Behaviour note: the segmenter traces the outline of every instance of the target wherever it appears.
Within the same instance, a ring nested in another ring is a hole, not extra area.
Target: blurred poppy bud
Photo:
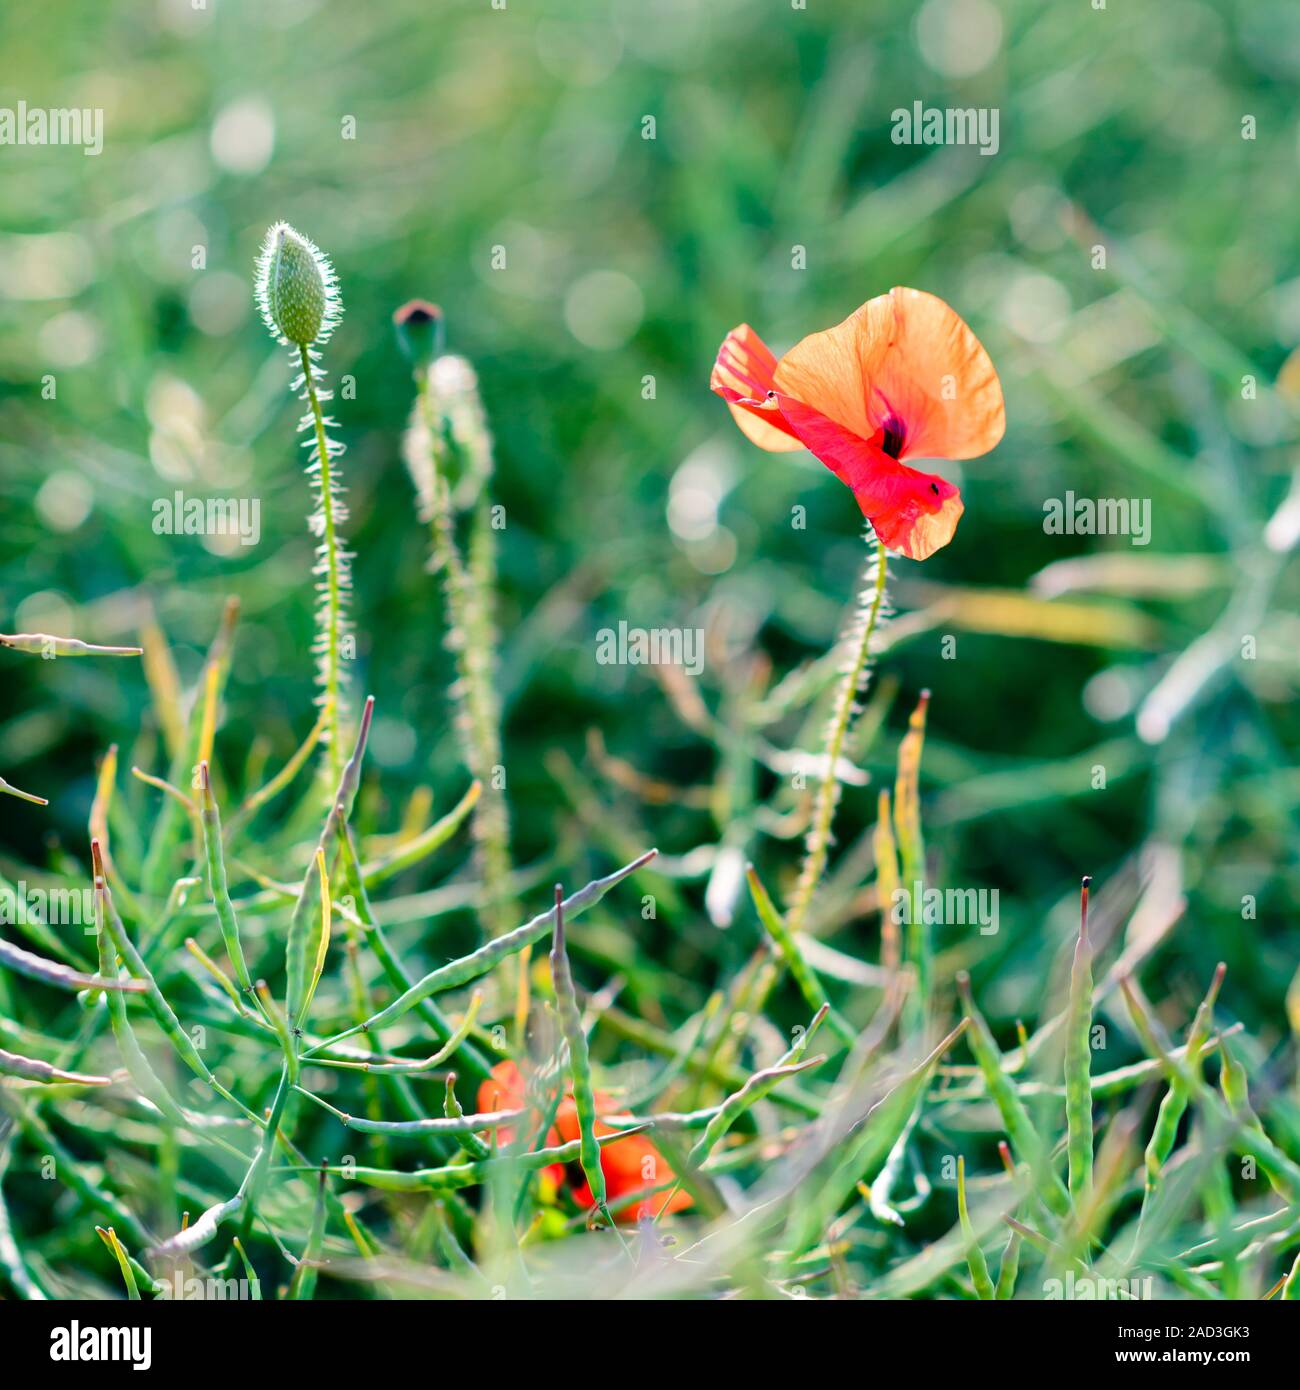
[[[411,300],[394,313],[394,323],[399,343],[404,353],[411,362],[416,374],[426,370],[443,351],[444,317],[438,306],[423,300]]]

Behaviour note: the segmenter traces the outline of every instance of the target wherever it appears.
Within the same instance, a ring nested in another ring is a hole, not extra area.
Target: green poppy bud
[[[403,352],[411,362],[414,370],[417,374],[427,369],[443,350],[444,334],[444,319],[441,309],[436,305],[423,300],[411,300],[397,310],[393,317],[398,340]]]
[[[310,241],[283,221],[269,228],[257,264],[256,287],[257,301],[268,330],[282,342],[304,348],[326,341],[341,316],[341,302],[334,273],[325,255]]]

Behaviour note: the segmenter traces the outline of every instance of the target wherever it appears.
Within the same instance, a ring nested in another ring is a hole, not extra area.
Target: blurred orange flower
[[[992,450],[1005,432],[1005,410],[999,379],[986,351],[964,321],[940,298],[914,289],[896,288],[867,302],[835,328],[807,336],[779,360],[747,323],[734,329],[722,343],[711,377],[711,389],[726,400],[740,428],[752,442],[771,452],[807,448],[849,487],[883,545],[916,560],[924,559],[951,540],[963,507],[957,487],[942,478],[905,466],[907,458],[971,459]]]
[[[610,1206],[635,1193],[674,1182],[677,1174],[644,1135],[639,1133],[601,1147],[601,1160]],[[480,1084],[476,1109],[482,1114],[501,1109],[532,1108],[536,1114],[535,1099],[529,1095],[525,1079],[514,1061],[504,1060],[494,1067],[490,1078]],[[687,1208],[693,1203],[689,1193],[680,1187],[670,1192],[656,1192],[637,1204],[615,1212],[616,1220],[627,1223]],[[545,1142],[549,1146],[579,1139],[579,1124],[572,1094],[566,1092]],[[571,1166],[569,1181],[574,1198],[583,1208],[594,1208],[595,1200],[577,1164]],[[543,1171],[557,1187],[566,1181],[565,1165],[553,1164]],[[619,1107],[606,1094],[596,1092],[597,1112],[617,1113]],[[504,1126],[497,1131],[500,1143],[509,1143],[515,1135],[512,1128]],[[596,1128],[597,1137],[615,1133],[615,1129],[598,1122]]]

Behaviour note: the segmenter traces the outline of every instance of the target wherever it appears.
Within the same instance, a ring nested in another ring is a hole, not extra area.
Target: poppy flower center
[[[898,459],[904,442],[905,432],[903,423],[894,415],[890,415],[883,423],[883,437],[881,448],[888,456]]]

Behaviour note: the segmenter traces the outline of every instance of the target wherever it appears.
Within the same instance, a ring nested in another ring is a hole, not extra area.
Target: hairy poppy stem
[[[491,467],[491,444],[471,367],[460,358],[442,358],[455,367],[450,387],[441,391],[434,385],[439,363],[416,373],[417,397],[404,448],[424,520],[430,525],[433,569],[442,575],[448,614],[449,642],[457,666],[457,723],[465,765],[484,788],[474,813],[473,827],[487,895],[487,924],[492,936],[501,936],[516,924],[518,913],[511,884],[512,866],[498,700],[495,689],[495,641],[491,596],[495,583],[494,537],[488,519],[487,477]],[[480,484],[465,548],[458,542],[451,472],[457,449],[462,460],[469,458]],[[520,978],[527,969],[528,952],[520,958]]]
[[[342,601],[342,585],[329,445],[307,345],[300,345],[299,350],[306,390],[315,431],[319,478],[325,569],[325,620],[321,635],[322,647],[323,707],[330,787],[337,786],[342,770],[342,752],[340,742],[340,645]]]
[[[887,552],[877,540],[875,555],[868,560],[857,613],[845,642],[847,662],[836,696],[824,746],[824,772],[816,797],[812,822],[807,836],[805,859],[785,921],[792,934],[802,929],[814,894],[825,868],[830,845],[833,820],[841,792],[838,771],[840,757],[868,672],[871,645],[884,603],[887,569]]]

